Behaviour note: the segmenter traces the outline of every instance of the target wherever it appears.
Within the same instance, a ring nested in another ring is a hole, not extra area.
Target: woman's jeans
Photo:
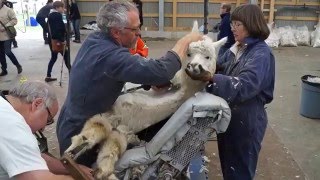
[[[75,19],[77,20],[72,20],[72,25],[74,30],[75,36],[75,40],[80,40],[80,28],[79,30],[80,26],[80,19]]]
[[[5,55],[7,55],[12,62],[17,68],[21,66],[18,61],[14,54],[12,53],[11,49],[12,39],[8,39],[10,40],[2,41],[1,40],[1,44],[4,44],[2,45],[4,46],[0,45],[1,50],[0,51],[0,59],[1,65],[2,67],[1,66],[2,71],[7,72],[7,65]]]

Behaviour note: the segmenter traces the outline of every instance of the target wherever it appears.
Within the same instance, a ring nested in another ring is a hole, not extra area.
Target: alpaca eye
[[[208,56],[204,57],[207,59],[210,59],[210,57]]]
[[[191,57],[191,54],[189,53],[186,55],[189,57]]]

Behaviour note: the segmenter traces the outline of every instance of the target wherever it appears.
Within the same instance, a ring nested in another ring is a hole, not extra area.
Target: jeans
[[[43,38],[46,43],[48,40],[48,31],[49,33],[48,28],[47,23],[46,23],[44,18],[38,18],[36,19],[37,21],[41,26],[43,30]]]
[[[12,39],[11,39],[4,41],[0,41],[0,55],[1,67],[2,71],[7,72],[7,65],[5,55],[7,55],[12,62],[16,67],[21,67],[21,66],[18,61],[14,54],[12,53],[11,48]]]
[[[75,36],[75,40],[80,40],[80,28],[79,30],[80,26],[80,19],[75,19],[77,20],[72,20],[72,25],[74,30]]]
[[[51,58],[48,65],[47,73],[47,77],[51,77],[51,74],[53,66],[55,63],[57,59],[58,55],[58,53],[52,51],[52,48],[51,41],[49,38],[49,46],[51,53]],[[64,56],[64,60],[65,64],[68,69],[68,70],[70,74],[71,66],[70,59],[68,57],[68,50],[65,50],[64,55],[63,53],[59,53]]]

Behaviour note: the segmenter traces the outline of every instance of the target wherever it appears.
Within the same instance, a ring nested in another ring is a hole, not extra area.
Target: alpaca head
[[[215,42],[213,42],[211,38],[207,36],[204,36],[204,39],[200,41],[191,43],[189,46],[187,54],[186,65],[185,70],[190,77],[195,76],[200,76],[203,74],[207,75],[213,77],[211,76],[215,73],[216,67],[217,53],[219,48],[226,43],[227,39],[228,38],[224,38],[219,41]],[[198,24],[195,20],[192,31],[194,32],[198,32]]]

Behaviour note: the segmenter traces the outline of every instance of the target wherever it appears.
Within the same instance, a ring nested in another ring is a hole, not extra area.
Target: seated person
[[[54,180],[63,179],[73,179],[69,176],[67,176],[68,172],[64,167],[60,161],[46,154],[41,154],[34,133],[45,128],[46,124],[52,122],[54,117],[58,111],[58,103],[56,95],[50,86],[40,82],[28,82],[28,81],[18,85],[9,91],[9,95],[5,96],[1,93],[0,102],[0,124],[0,152],[1,156],[0,161],[0,180],[12,179],[23,180],[50,179]],[[89,168],[83,166],[79,167],[89,176],[91,171]],[[64,174],[62,175],[55,175],[57,174]]]

